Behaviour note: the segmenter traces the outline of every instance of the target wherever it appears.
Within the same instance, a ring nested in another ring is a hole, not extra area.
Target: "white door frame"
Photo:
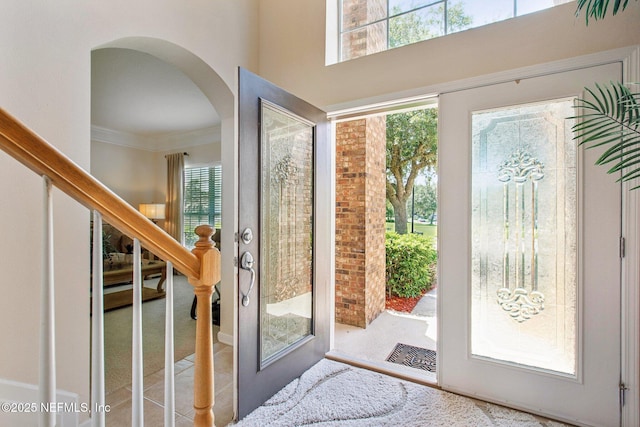
[[[631,46],[583,56],[541,64],[456,81],[422,87],[400,92],[328,106],[329,117],[333,118],[356,115],[376,109],[383,109],[432,96],[506,82],[518,79],[535,77],[615,62],[622,62],[624,82],[640,82],[640,46]],[[640,190],[630,192],[629,189],[640,184],[640,179],[636,182],[623,184],[622,232],[626,240],[626,255],[622,263],[622,322],[621,327],[622,341],[621,368],[626,388],[626,404],[622,415],[623,425],[628,426],[640,425],[640,367],[636,365],[640,354],[640,307],[639,303],[640,291],[637,289],[640,283],[640,209]],[[439,301],[438,312],[442,314],[442,308]],[[333,344],[333,328],[331,328],[331,341]]]
[[[630,188],[640,185],[639,179],[623,185],[623,202],[622,211],[623,235],[626,240],[625,256],[623,260],[622,271],[622,322],[621,326],[622,346],[621,363],[622,377],[627,388],[625,399],[627,403],[622,413],[623,426],[631,426],[640,425],[640,392],[638,360],[640,356],[640,331],[638,327],[640,320],[640,308],[638,302],[640,295],[638,288],[640,281],[640,227],[638,223],[640,219],[640,194],[638,190],[630,191]],[[622,58],[623,64],[623,76],[626,82],[640,82],[640,46],[635,46]]]
[[[623,185],[623,204],[622,211],[623,231],[625,238],[625,254],[622,265],[622,287],[621,294],[622,302],[621,306],[622,314],[621,335],[622,339],[621,360],[621,376],[627,389],[625,397],[626,404],[622,412],[623,426],[635,426],[640,425],[640,393],[638,377],[640,373],[638,363],[638,359],[640,355],[640,331],[638,327],[640,316],[638,302],[640,295],[638,288],[640,281],[640,267],[639,263],[640,253],[640,228],[638,224],[640,217],[640,195],[637,190],[629,191],[633,186],[640,185],[636,179],[634,182]],[[636,77],[635,81],[639,81]]]
[[[640,316],[638,301],[640,294],[637,288],[640,281],[640,227],[637,223],[640,219],[640,196],[637,191],[629,191],[629,189],[640,184],[640,181],[623,184],[622,204],[622,232],[626,241],[625,256],[622,261],[621,318],[621,381],[627,389],[625,397],[626,404],[623,409],[621,418],[624,426],[640,425],[640,401],[637,360],[640,355],[640,331],[638,327]],[[640,45],[581,57],[523,68],[448,84],[436,93],[443,94],[516,80],[564,72],[582,68],[616,62],[622,62],[624,82],[640,82]],[[442,336],[442,322],[438,321],[438,336]],[[438,315],[444,311],[439,298],[438,303]]]

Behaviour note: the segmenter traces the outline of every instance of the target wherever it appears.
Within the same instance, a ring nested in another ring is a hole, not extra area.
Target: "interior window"
[[[183,211],[184,219],[184,238],[185,246],[189,248],[193,248],[197,240],[197,236],[194,232],[195,227],[202,224],[208,224],[212,225],[217,229],[221,229],[221,165],[213,166],[189,168],[185,168],[184,193],[184,207]]]

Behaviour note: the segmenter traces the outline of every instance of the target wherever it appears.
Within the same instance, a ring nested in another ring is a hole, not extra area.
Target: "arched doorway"
[[[201,96],[209,102],[219,117],[216,131],[219,142],[219,163],[226,165],[222,169],[222,196],[224,200],[222,207],[222,221],[226,226],[221,230],[220,245],[222,256],[222,282],[220,286],[222,298],[221,328],[216,335],[219,340],[226,344],[233,345],[234,336],[235,288],[235,277],[233,263],[233,255],[235,251],[235,244],[233,240],[233,230],[237,229],[236,198],[234,188],[236,188],[236,151],[235,98],[234,93],[216,71],[200,58],[182,47],[166,41],[147,37],[130,37],[109,42],[94,49],[94,53],[107,50],[124,51],[149,57],[165,66],[178,70],[201,92]],[[234,377],[230,371],[228,384],[216,384],[216,392],[223,387],[228,395],[233,395],[235,388]],[[233,363],[233,349],[229,347],[231,354],[229,367],[231,371]],[[156,161],[156,167],[161,168],[163,162]],[[145,361],[145,376],[153,372],[147,370]],[[171,151],[183,151],[177,147]],[[179,314],[188,316],[188,311]],[[229,407],[234,402],[228,402]],[[193,151],[199,151],[196,147]]]

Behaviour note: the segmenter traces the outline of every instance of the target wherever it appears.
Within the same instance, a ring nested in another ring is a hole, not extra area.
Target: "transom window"
[[[343,61],[425,40],[492,23],[549,8],[573,0],[338,0],[339,21],[339,60]]]

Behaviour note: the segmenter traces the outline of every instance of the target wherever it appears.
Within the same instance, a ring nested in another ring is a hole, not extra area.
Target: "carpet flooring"
[[[133,290],[124,290],[107,294],[104,295],[104,311],[108,311],[127,306],[132,304],[133,298]],[[166,293],[162,292],[158,293],[156,289],[152,289],[147,287],[143,287],[142,292],[142,301],[145,302],[150,300],[164,298]]]
[[[342,427],[440,426],[447,427],[564,427],[564,424],[544,419],[528,414],[431,388],[326,359],[316,364],[299,378],[289,384],[263,405],[235,425],[242,427],[282,427],[305,426]]]
[[[105,334],[105,386],[107,394],[131,383],[132,313],[132,307],[128,306],[109,311],[104,314]],[[164,368],[164,346],[165,312],[166,298],[146,301],[142,306],[144,377]],[[193,289],[184,276],[174,276],[174,353],[176,362],[195,352],[195,333],[196,323],[190,316],[190,310],[193,299]],[[156,292],[157,279],[145,280],[145,286]]]

